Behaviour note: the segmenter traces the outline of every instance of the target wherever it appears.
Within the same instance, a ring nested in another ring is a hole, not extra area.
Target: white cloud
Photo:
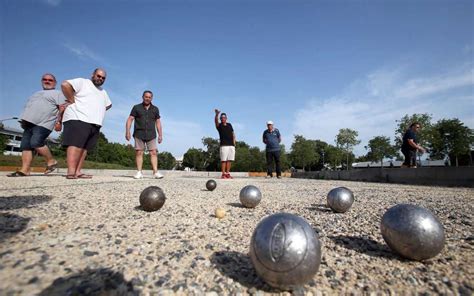
[[[344,91],[330,98],[314,98],[308,101],[305,107],[295,112],[295,122],[293,134],[299,134],[312,139],[320,139],[332,144],[340,128],[350,128],[358,131],[361,144],[353,151],[358,155],[367,153],[364,147],[371,138],[378,135],[389,136],[393,141],[396,125],[396,121],[406,114],[421,113],[428,113],[433,115],[433,120],[457,117],[467,125],[473,127],[474,121],[474,97],[473,88],[474,84],[473,67],[469,66],[433,76],[412,78],[404,78],[405,69],[383,70],[376,71],[350,84]]]
[[[85,45],[83,44],[73,44],[69,42],[62,43],[62,47],[63,46],[79,58],[83,60],[87,60],[88,59],[99,62],[103,63],[104,59]]]

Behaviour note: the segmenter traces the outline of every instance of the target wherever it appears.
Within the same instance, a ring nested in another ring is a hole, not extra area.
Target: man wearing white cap
[[[271,178],[273,173],[272,174],[273,168],[273,160],[275,163],[277,178],[281,178],[280,153],[280,147],[281,137],[280,133],[278,129],[274,128],[273,121],[267,121],[267,129],[263,133],[263,141],[266,145],[267,174],[267,178]]]

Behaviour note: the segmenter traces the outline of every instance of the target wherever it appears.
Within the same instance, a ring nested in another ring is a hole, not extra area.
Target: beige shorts
[[[146,147],[147,152],[148,151],[157,150],[157,147],[156,138],[149,141],[144,141],[138,138],[134,137],[135,143],[135,150],[139,150],[144,151]]]
[[[221,162],[228,161],[234,161],[235,159],[235,147],[233,146],[221,146],[220,149],[220,156]]]

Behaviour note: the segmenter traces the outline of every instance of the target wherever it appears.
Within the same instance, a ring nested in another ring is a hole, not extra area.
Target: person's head
[[[106,71],[100,68],[96,68],[92,74],[91,81],[92,79],[93,84],[97,87],[101,86],[105,81],[106,77]]]
[[[55,89],[56,83],[56,79],[54,75],[49,73],[47,73],[43,75],[41,81],[43,89],[44,90],[48,90]]]
[[[225,113],[221,113],[220,118],[220,119],[222,123],[226,123],[227,121],[227,114]]]
[[[273,130],[273,123],[274,125],[273,121],[269,120],[271,121],[268,121],[266,122],[268,130],[271,130],[269,131]]]
[[[415,122],[410,125],[410,129],[415,132],[418,132],[421,128],[421,124],[417,122]]]
[[[145,90],[143,93],[142,97],[143,101],[143,104],[147,106],[151,104],[153,98],[153,94],[152,91],[148,90]]]

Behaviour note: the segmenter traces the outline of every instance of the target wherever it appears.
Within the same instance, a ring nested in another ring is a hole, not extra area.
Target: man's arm
[[[281,143],[281,135],[278,129],[278,142]]]
[[[220,111],[217,109],[215,109],[215,116],[214,120],[216,128],[220,127],[219,126],[219,123],[218,118]]]
[[[126,133],[125,137],[127,141],[130,141],[131,137],[130,131],[131,125],[134,119],[134,117],[130,115],[126,122]]]
[[[267,144],[267,141],[265,136],[266,132],[265,130],[263,133],[262,140],[264,144]]]
[[[161,143],[162,141],[162,127],[160,118],[159,117],[156,121],[156,126],[158,133],[158,143]]]
[[[415,143],[413,139],[409,139],[407,140],[409,144],[409,145],[417,150],[418,150],[424,153],[425,151],[425,149],[421,146]]]
[[[66,99],[70,104],[74,104],[75,103],[74,94],[75,96],[75,91],[71,84],[67,81],[63,81],[61,84],[61,89]]]
[[[233,138],[233,145],[236,146],[236,137],[234,132],[232,132]]]

